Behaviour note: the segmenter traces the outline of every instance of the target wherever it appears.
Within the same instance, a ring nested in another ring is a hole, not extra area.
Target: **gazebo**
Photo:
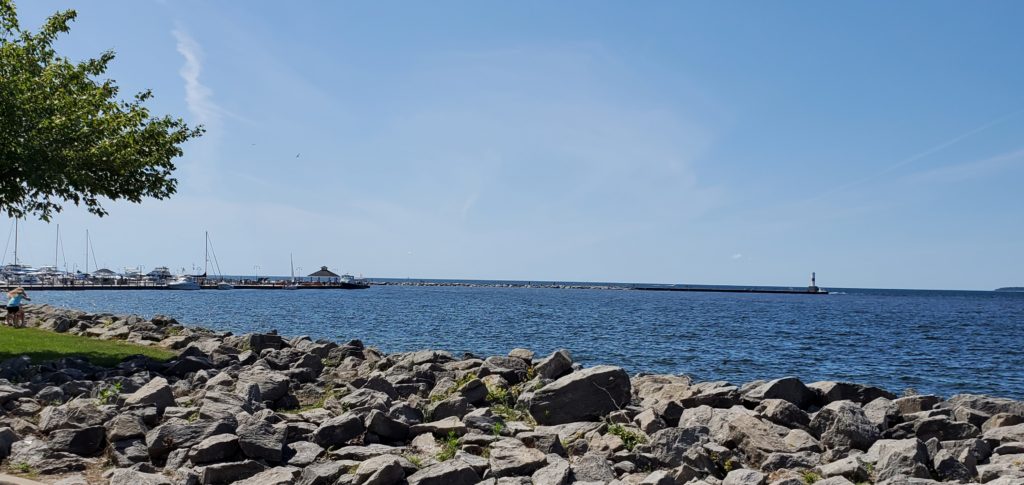
[[[116,283],[116,280],[120,279],[119,275],[113,271],[109,269],[103,268],[94,271],[91,276],[93,280],[101,284],[111,284]]]
[[[339,275],[329,270],[327,266],[321,266],[320,270],[308,275],[310,279],[315,278],[316,283],[317,282],[336,283],[341,280]]]

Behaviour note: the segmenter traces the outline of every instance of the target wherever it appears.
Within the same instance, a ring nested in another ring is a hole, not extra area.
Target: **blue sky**
[[[127,94],[151,87],[153,112],[179,115],[209,130],[178,162],[179,193],[171,200],[109,205],[110,215],[100,220],[73,207],[58,216],[69,266],[84,266],[85,229],[89,229],[100,265],[186,268],[203,262],[203,230],[209,230],[224,273],[288,274],[290,252],[305,273],[322,265],[367,276],[800,285],[815,270],[822,286],[986,289],[1024,283],[1024,70],[1021,2],[466,2],[20,1],[22,25],[36,28],[54,10],[74,7],[80,16],[59,49],[76,60],[113,48],[118,55],[109,73]],[[36,221],[24,222],[20,259],[39,266],[53,261],[55,228]]]

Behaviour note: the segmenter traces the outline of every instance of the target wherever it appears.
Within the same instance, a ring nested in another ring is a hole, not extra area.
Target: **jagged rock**
[[[394,485],[401,481],[405,476],[405,472],[403,468],[399,457],[392,455],[381,455],[363,461],[354,471],[356,482],[362,485]]]
[[[236,455],[239,450],[239,445],[238,436],[231,434],[218,434],[207,438],[190,448],[187,456],[188,460],[195,464],[204,464],[217,462],[226,460]]]
[[[899,410],[900,414],[905,415],[930,410],[941,401],[940,397],[933,395],[913,395],[899,398],[892,400]]]
[[[531,479],[534,485],[568,485],[571,473],[571,468],[568,461],[564,460],[557,460],[553,461],[549,460],[549,464],[533,473]]]
[[[858,482],[866,481],[869,475],[866,467],[862,461],[856,456],[844,458],[827,464],[820,465],[818,468],[820,475],[825,478],[837,476],[841,476],[853,481]]]
[[[86,469],[86,462],[83,458],[70,453],[53,451],[43,442],[39,440],[23,440],[12,443],[11,454],[8,458],[8,463],[16,463],[37,473],[45,475],[74,472]]]
[[[67,452],[82,456],[91,456],[100,450],[105,442],[106,429],[101,426],[94,426],[94,427],[71,429],[62,429],[51,432],[48,436],[49,445],[52,450],[59,452]]]
[[[982,431],[987,431],[991,429],[996,428],[1016,425],[1019,424],[1024,423],[1024,415],[1005,413],[998,413],[991,416],[984,421],[980,426]]]
[[[140,437],[144,437],[148,429],[140,416],[134,413],[124,413],[116,416],[105,424],[107,441],[111,442]]]
[[[468,400],[460,396],[453,396],[446,399],[432,403],[427,407],[427,414],[434,420],[439,420],[450,417],[454,417],[460,419],[470,411],[470,406]]]
[[[969,394],[958,394],[949,398],[944,404],[953,407],[962,406],[982,412],[989,415],[994,415],[1002,413],[1012,414],[1020,416],[1024,416],[1024,401],[1019,401],[1011,399]]]
[[[807,413],[788,401],[780,399],[765,399],[757,406],[756,411],[769,420],[777,424],[790,428],[805,428],[809,425],[810,419]]]
[[[333,461],[312,464],[303,469],[295,485],[329,485],[334,484],[337,479],[347,471],[349,464],[343,461]]]
[[[695,384],[689,387],[688,395],[679,400],[678,404],[684,408],[693,408],[705,405],[714,408],[730,408],[738,404],[740,400],[739,388],[724,381],[715,381],[711,382],[704,382]]]
[[[761,471],[767,473],[785,469],[809,469],[819,465],[821,458],[821,454],[810,452],[785,453],[771,453],[765,458],[760,467]]]
[[[766,399],[781,399],[789,402],[803,409],[816,401],[817,395],[805,385],[797,378],[792,377],[787,377],[770,381],[755,388],[742,397],[745,401],[758,403]]]
[[[260,396],[263,401],[276,401],[287,395],[289,388],[289,378],[282,373],[258,368],[250,368],[239,373],[236,383],[235,389],[236,393],[245,391],[249,384],[256,384],[260,392]]]
[[[286,440],[286,428],[273,426],[268,420],[253,422],[241,424],[237,429],[238,443],[243,453],[249,458],[260,459],[274,463],[283,461],[284,448]]]
[[[736,469],[729,472],[723,481],[721,485],[763,485],[765,482],[765,475],[757,471],[748,469]]]
[[[650,453],[664,466],[675,467],[682,464],[683,455],[690,447],[702,445],[709,441],[709,429],[702,426],[693,426],[684,428],[666,428],[651,435],[649,443]]]
[[[622,368],[611,366],[597,366],[572,373],[553,382],[536,391],[529,404],[529,412],[539,424],[559,424],[580,421],[595,420],[625,406],[630,400],[630,382],[628,376]]]
[[[480,478],[476,471],[467,463],[457,460],[451,460],[421,469],[407,478],[408,485],[473,485],[479,482]]]
[[[233,483],[232,485],[291,485],[300,474],[301,470],[295,467],[289,467],[280,466],[271,468],[245,479]]]
[[[849,401],[835,401],[821,409],[810,422],[810,427],[818,436],[822,444],[830,448],[846,449],[851,448],[865,450],[869,447],[878,439],[880,434],[859,406]]]
[[[302,468],[314,462],[323,453],[324,449],[314,443],[307,441],[300,441],[286,445],[285,454],[285,460],[288,465],[294,466]]]
[[[4,405],[11,401],[16,400],[23,397],[27,397],[33,395],[31,390],[11,385],[0,385],[0,405]]]
[[[828,404],[836,401],[847,400],[864,405],[878,398],[885,398],[889,400],[896,399],[896,395],[881,388],[846,382],[824,381],[814,382],[806,386],[816,393],[823,404]]]
[[[906,436],[899,436],[899,430],[909,431],[908,436],[915,436],[924,442],[934,438],[944,441],[968,439],[976,437],[980,434],[979,430],[969,423],[952,421],[946,416],[934,416],[901,424],[888,432],[895,437],[902,438]]]
[[[932,461],[934,471],[938,477],[945,481],[954,481],[962,483],[968,482],[975,476],[976,468],[970,468],[953,456],[949,450],[940,449],[935,455]]]
[[[737,415],[728,422],[726,439],[719,441],[724,444],[739,447],[746,455],[752,464],[760,464],[768,454],[775,452],[785,452],[790,450],[784,438],[790,433],[788,429],[748,415]]]
[[[931,478],[927,465],[929,461],[927,449],[921,441],[915,438],[900,440],[878,440],[868,451],[867,456],[877,456],[877,464],[874,466],[878,482],[903,475],[908,477],[925,478]]]
[[[118,467],[130,467],[137,463],[149,462],[149,458],[148,450],[143,439],[134,438],[115,442],[112,442],[108,450],[108,457],[113,464]]]
[[[115,469],[110,476],[109,481],[109,485],[172,485],[171,480],[162,475],[151,473],[145,473],[130,469]]]
[[[221,421],[208,421],[202,420],[191,422],[179,419],[173,419],[153,429],[146,434],[146,441],[150,455],[155,458],[163,457],[173,449],[190,447],[211,436],[234,432],[234,426],[227,422]]]
[[[117,413],[113,406],[97,406],[93,400],[85,399],[76,399],[59,406],[46,406],[39,415],[39,430],[46,433],[59,429],[63,429],[99,426],[113,418]]]
[[[8,427],[0,428],[0,460],[7,457],[10,453],[12,444],[19,439],[19,438],[12,428]]]
[[[570,353],[566,350],[562,349],[554,352],[549,356],[543,359],[534,366],[536,375],[546,379],[557,379],[571,372],[573,361]]]
[[[322,447],[339,446],[344,444],[363,433],[365,429],[362,420],[357,416],[353,414],[345,414],[332,418],[326,421],[317,428],[312,437],[314,442]]]
[[[425,433],[429,433],[440,436],[445,436],[452,432],[458,435],[462,435],[466,433],[467,429],[465,425],[457,417],[449,417],[444,419],[427,423],[417,424],[410,427],[410,435],[414,436]]]
[[[553,454],[564,457],[566,456],[566,451],[557,434],[531,431],[532,432],[518,433],[515,438],[522,442],[525,446],[536,449],[547,455]]]
[[[204,484],[214,484],[233,483],[253,476],[264,471],[266,467],[253,459],[237,462],[217,463],[197,468],[200,476],[200,482]]]
[[[574,463],[570,465],[576,483],[587,481],[592,481],[606,483],[611,481],[616,478],[614,471],[602,454],[587,453]]]
[[[667,471],[661,470],[657,470],[649,474],[640,481],[638,485],[675,485],[675,480],[671,474]]]
[[[166,379],[162,377],[156,377],[141,388],[125,398],[124,406],[129,407],[144,405],[155,405],[160,413],[166,408],[175,405],[174,395]]]
[[[409,426],[403,422],[393,419],[386,414],[374,408],[367,416],[364,423],[366,430],[375,434],[384,440],[390,442],[405,440],[409,434]]]
[[[545,454],[539,450],[527,447],[517,440],[513,439],[508,439],[497,442],[492,445],[489,460],[492,476],[499,477],[529,475],[543,467],[546,463]]]
[[[982,438],[991,445],[997,445],[1002,443],[1015,442],[1024,442],[1024,424],[1018,424],[1016,425],[992,428],[982,434]]]
[[[880,431],[888,429],[898,422],[900,416],[899,407],[890,400],[883,397],[875,399],[867,404],[862,408],[865,415],[871,423],[875,425]]]

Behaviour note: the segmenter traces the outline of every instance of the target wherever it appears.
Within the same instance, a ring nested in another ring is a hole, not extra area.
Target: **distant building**
[[[319,282],[332,283],[336,283],[340,281],[340,275],[337,274],[329,270],[327,266],[322,266],[321,269],[307,276],[312,280]]]

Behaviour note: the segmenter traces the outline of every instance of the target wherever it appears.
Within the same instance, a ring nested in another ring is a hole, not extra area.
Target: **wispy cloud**
[[[983,159],[945,166],[917,173],[912,176],[914,180],[934,182],[955,182],[990,175],[1014,167],[1024,165],[1024,147],[1014,151]]]
[[[202,58],[203,54],[201,46],[189,35],[181,29],[173,29],[172,33],[177,41],[177,51],[184,57],[185,63],[178,72],[185,82],[185,100],[188,108],[198,122],[208,126],[219,124],[221,110],[213,101],[213,91],[201,82],[200,77],[202,70]]]

